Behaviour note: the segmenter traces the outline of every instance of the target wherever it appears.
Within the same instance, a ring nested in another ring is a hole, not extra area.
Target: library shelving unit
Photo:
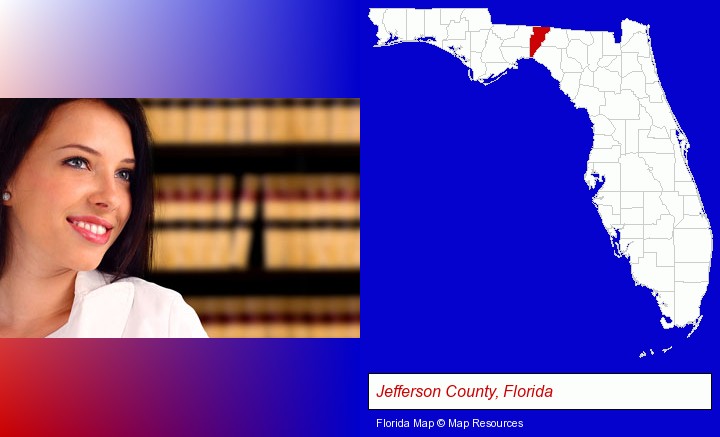
[[[176,216],[156,222],[156,233],[169,230],[180,236],[185,229],[231,234],[242,228],[247,238],[242,262],[216,265],[167,266],[150,272],[149,280],[179,292],[197,309],[210,336],[327,337],[359,337],[359,301],[360,283],[359,260],[359,186],[360,160],[358,99],[172,99],[142,99],[154,138],[153,163],[156,176],[175,178],[212,175],[231,179],[227,215],[185,218]],[[286,175],[290,178],[319,178],[343,175],[356,178],[357,187],[353,187],[357,213],[314,217],[295,213],[291,218],[272,216],[269,211],[272,195],[269,176]],[[353,261],[337,264],[268,265],[267,229],[281,229],[310,234],[313,229],[331,229],[356,233],[357,247]],[[257,186],[247,195],[248,175],[256,177]],[[204,244],[197,252],[214,252],[216,246]],[[253,205],[252,209],[241,214],[244,203]],[[155,249],[168,250],[166,245],[157,245]]]
[[[154,163],[156,173],[167,174],[218,173],[232,173],[240,181],[245,173],[257,174],[276,173],[359,173],[359,144],[325,145],[258,145],[234,147],[201,144],[191,146],[163,145],[154,148]],[[268,270],[263,267],[264,256],[263,231],[267,222],[262,219],[263,202],[258,202],[257,214],[249,224],[252,228],[252,240],[247,268],[230,270],[156,272],[151,274],[152,281],[179,291],[185,295],[202,294],[204,290],[211,290],[214,295],[235,295],[239,294],[256,295],[358,295],[360,281],[358,269]],[[291,225],[277,220],[272,225],[301,227],[326,226],[360,228],[359,219],[334,222],[330,220],[309,222],[295,221]],[[237,223],[213,223],[216,227],[231,226]],[[257,194],[262,199],[263,193],[261,189]]]
[[[360,157],[359,144],[352,143],[332,144],[316,144],[310,145],[302,143],[293,145],[255,144],[235,147],[221,146],[216,144],[194,145],[190,146],[186,145],[170,144],[154,147],[154,161],[155,171],[161,173],[203,173],[226,172],[239,174],[248,173],[360,173]]]

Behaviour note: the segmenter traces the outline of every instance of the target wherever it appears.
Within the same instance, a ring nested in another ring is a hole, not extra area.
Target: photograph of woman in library
[[[143,280],[151,258],[153,207],[153,184],[151,172],[149,134],[141,103],[132,99],[2,99],[0,105],[0,189],[2,196],[0,211],[0,337],[208,337],[196,313],[178,293]]]

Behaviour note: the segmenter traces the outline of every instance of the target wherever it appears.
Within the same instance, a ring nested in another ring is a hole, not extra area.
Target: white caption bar
[[[369,374],[369,409],[456,409],[623,409],[711,409],[711,374]]]

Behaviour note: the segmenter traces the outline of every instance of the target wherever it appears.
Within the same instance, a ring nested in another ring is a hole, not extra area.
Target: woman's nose
[[[97,175],[96,181],[96,185],[88,200],[94,205],[102,209],[115,210],[119,206],[121,199],[120,187],[118,185],[118,181],[114,175]]]

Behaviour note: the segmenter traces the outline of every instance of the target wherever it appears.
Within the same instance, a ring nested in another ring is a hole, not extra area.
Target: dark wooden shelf
[[[360,270],[262,270],[258,269],[246,271],[158,272],[150,274],[147,279],[160,285],[177,291],[185,296],[251,295],[264,296],[290,296],[353,295],[360,295]]]
[[[164,144],[153,147],[154,169],[155,173],[233,174],[239,176],[248,173],[360,173],[360,143],[303,143],[299,144]],[[263,228],[267,225],[284,226],[283,222],[266,224],[260,220],[263,206],[261,201],[253,221],[243,224],[253,227],[253,238],[250,259],[250,269],[246,271],[200,271],[156,272],[149,275],[148,280],[177,291],[186,296],[248,295],[253,296],[289,296],[360,295],[360,270],[266,270],[262,268],[263,253],[262,242]],[[359,229],[359,220],[319,224]],[[201,226],[231,227],[239,223],[208,223]],[[319,223],[308,222],[301,225],[311,227]]]
[[[153,147],[154,169],[156,173],[301,173],[360,173],[360,148],[358,143],[330,144],[326,143],[304,144],[280,145],[274,144],[250,145],[188,144],[189,145],[167,144]]]

